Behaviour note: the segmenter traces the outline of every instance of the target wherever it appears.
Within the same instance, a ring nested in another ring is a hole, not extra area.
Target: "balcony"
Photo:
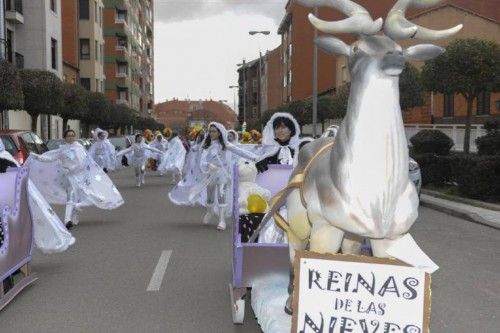
[[[6,2],[6,6],[5,19],[10,22],[14,24],[24,24],[23,8],[22,4],[22,0],[7,0]]]

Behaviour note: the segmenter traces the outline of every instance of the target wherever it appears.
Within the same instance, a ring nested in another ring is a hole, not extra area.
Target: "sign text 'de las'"
[[[310,252],[301,252],[296,255],[294,299],[293,333],[405,333],[429,333],[430,309],[430,275],[396,260],[370,257],[343,255],[322,255]]]

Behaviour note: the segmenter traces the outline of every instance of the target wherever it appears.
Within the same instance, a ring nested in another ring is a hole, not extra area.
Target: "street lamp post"
[[[262,71],[262,54],[261,49],[259,43],[259,63],[258,84],[258,88],[259,90],[257,95],[258,97],[258,111],[259,121],[261,124],[262,118],[262,100],[261,91]],[[270,31],[249,31],[249,34],[252,36],[259,34],[261,34],[266,36],[270,34]]]
[[[238,88],[238,89],[242,87],[235,85],[230,85],[229,88],[232,89],[233,89],[233,105],[235,113],[236,111],[236,91],[234,89]]]

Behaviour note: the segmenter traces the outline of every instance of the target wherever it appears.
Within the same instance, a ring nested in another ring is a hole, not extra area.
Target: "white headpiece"
[[[300,127],[298,123],[294,117],[289,113],[283,113],[279,112],[274,114],[267,123],[264,129],[263,133],[262,144],[265,145],[276,145],[273,123],[277,117],[283,117],[287,118],[291,120],[295,128],[295,135],[290,138],[289,146],[296,146],[299,142],[300,131]]]
[[[94,139],[97,140],[100,133],[104,133],[104,140],[108,139],[109,133],[106,131],[99,128],[96,128],[94,131]]]
[[[209,133],[208,132],[211,126],[215,126],[220,132],[223,140],[226,145],[227,145],[228,141],[227,140],[227,131],[225,127],[221,124],[217,122],[212,122],[208,125],[208,129],[205,140],[204,141],[204,146],[206,141],[209,137]]]

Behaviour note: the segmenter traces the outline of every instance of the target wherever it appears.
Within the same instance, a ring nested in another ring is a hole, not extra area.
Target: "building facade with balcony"
[[[104,6],[103,16],[105,45],[104,50],[104,71],[106,78],[105,93],[109,100],[116,104],[125,104],[143,115],[152,114],[154,103],[154,68],[153,35],[154,31],[153,16],[153,0],[132,1],[128,0],[103,0]]]
[[[40,69],[52,72],[61,79],[63,78],[62,45],[61,12],[61,0],[41,0],[37,1],[19,0],[5,0],[6,13],[5,17],[7,41],[7,47],[6,58],[16,64],[17,68]],[[63,130],[61,117],[41,114],[38,119],[37,132],[43,139],[61,138]],[[3,126],[12,129],[31,129],[31,117],[25,111],[4,111],[5,117]],[[79,131],[79,124],[75,122],[69,122],[72,127]]]
[[[239,97],[238,116],[238,120],[241,126],[245,121],[247,124],[247,128],[261,128],[259,127],[261,116],[260,109],[260,100],[262,71],[263,67],[261,62],[260,64],[258,58],[249,62],[246,62],[238,68]]]
[[[103,20],[103,15],[104,5],[102,0],[77,0],[78,4],[78,47],[79,69],[79,84],[90,91],[104,93],[105,80],[104,69],[104,49]]]

